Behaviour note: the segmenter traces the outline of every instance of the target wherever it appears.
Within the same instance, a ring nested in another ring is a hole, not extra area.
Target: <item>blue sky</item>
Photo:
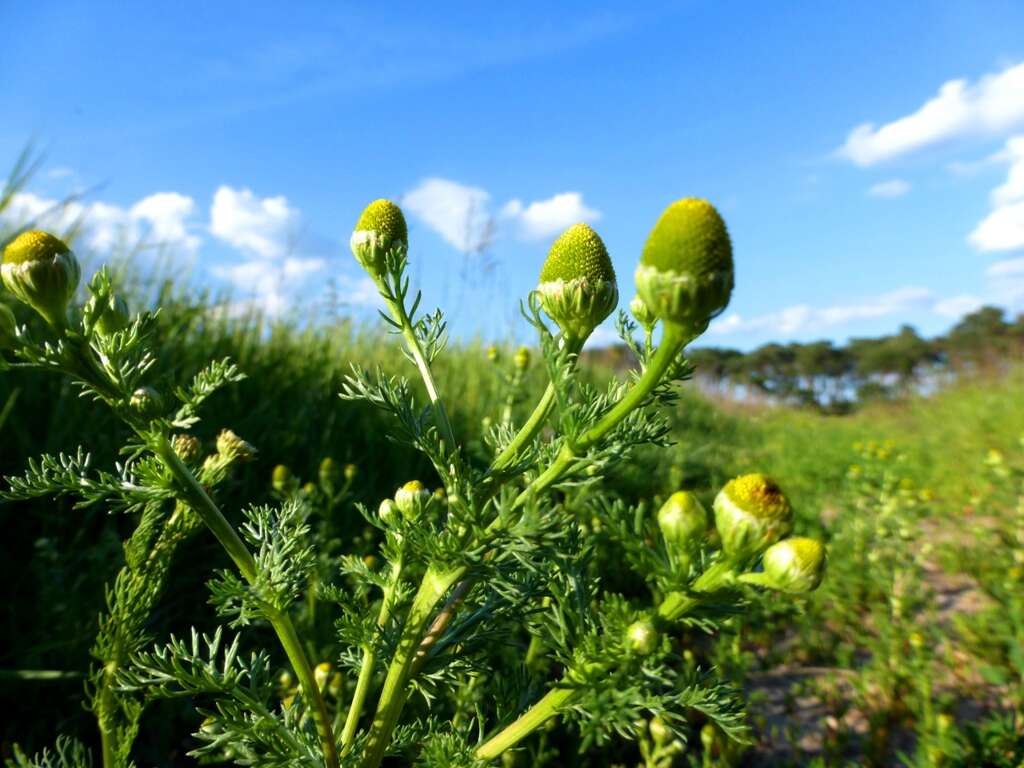
[[[104,253],[116,242],[141,238],[164,247],[176,270],[276,313],[311,312],[331,284],[353,314],[369,316],[375,300],[346,246],[352,225],[365,203],[382,196],[402,201],[410,223],[414,277],[429,305],[445,306],[457,336],[524,334],[516,304],[534,285],[547,248],[562,227],[586,219],[603,235],[618,272],[623,305],[632,297],[635,264],[645,236],[665,205],[682,196],[705,196],[721,208],[734,239],[738,283],[731,306],[706,335],[705,343],[749,348],[769,340],[837,339],[890,332],[906,321],[932,335],[983,302],[1024,310],[1024,5],[1019,2],[776,3],[755,2],[438,4],[338,4],[25,2],[0,1],[6,43],[0,47],[0,155],[9,165],[30,139],[46,152],[44,166],[19,203],[18,212],[43,219],[52,201],[89,189],[78,209],[91,224],[81,247]]]

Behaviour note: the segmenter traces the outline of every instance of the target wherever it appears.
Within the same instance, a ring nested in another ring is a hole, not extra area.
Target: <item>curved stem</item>
[[[477,758],[484,760],[494,760],[545,723],[570,701],[577,689],[567,688],[555,688],[550,691],[516,720],[478,748],[475,754]]]
[[[555,388],[553,383],[549,383],[546,389],[528,420],[522,426],[513,439],[493,461],[490,468],[492,472],[500,471],[510,466],[526,444],[532,441],[541,428],[553,409],[555,402]]]
[[[234,562],[247,582],[254,583],[258,576],[256,563],[245,544],[189,469],[176,454],[166,436],[161,433],[153,443],[153,451],[172,474],[185,500],[196,512],[211,531]],[[298,678],[304,697],[312,712],[319,736],[327,768],[338,768],[339,764],[334,738],[326,706],[303,648],[289,616],[285,613],[269,609],[268,618]]]
[[[366,749],[361,764],[362,768],[378,768],[383,758],[406,699],[406,688],[421,636],[437,604],[452,585],[464,575],[465,567],[443,573],[428,567],[407,615],[400,639],[389,667],[379,700],[375,716],[369,732]]]

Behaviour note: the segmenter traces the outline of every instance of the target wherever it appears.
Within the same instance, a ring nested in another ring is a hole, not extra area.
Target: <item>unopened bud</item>
[[[318,688],[323,692],[333,671],[333,666],[328,662],[322,662],[315,667],[314,672],[314,679]]]
[[[495,363],[499,361],[500,356],[500,352],[497,346],[491,345],[487,347],[485,352],[488,362]]]
[[[721,539],[723,550],[727,556],[740,561],[755,556],[791,532],[793,523],[793,512],[788,500],[775,482],[763,474],[750,474],[736,478],[725,485],[714,501],[715,524]]]
[[[423,512],[430,500],[431,494],[420,481],[414,480],[406,483],[396,491],[394,498],[395,506],[407,520],[415,520]]]
[[[825,565],[825,548],[818,540],[802,537],[785,538],[768,548],[762,556],[763,573],[741,575],[741,580],[762,585],[776,590],[792,594],[799,594],[812,591],[818,587],[823,577]]]
[[[688,564],[694,553],[699,547],[706,533],[708,525],[708,516],[706,510],[693,493],[680,491],[671,495],[660,509],[657,516],[658,524],[670,556],[681,564]]]
[[[398,510],[394,502],[390,499],[384,499],[380,504],[378,510],[378,515],[383,523],[388,524],[395,521]]]
[[[329,694],[336,699],[340,698],[343,688],[344,676],[339,672],[335,672],[331,677],[327,689]]]
[[[523,372],[530,366],[531,354],[529,347],[522,346],[517,349],[513,359],[514,366],[517,371]]]
[[[316,495],[318,489],[316,485],[312,482],[306,482],[302,487],[302,493],[307,497],[312,497]]]
[[[643,619],[633,622],[627,629],[626,637],[627,645],[630,651],[642,656],[648,655],[655,651],[658,645],[659,633],[651,621]]]
[[[289,468],[284,465],[280,464],[275,466],[272,472],[272,486],[274,490],[280,493],[285,492],[292,480],[292,474]]]
[[[164,407],[163,399],[157,391],[150,387],[142,387],[135,390],[132,395],[129,403],[132,409],[142,418],[148,420],[154,419],[162,415]]]
[[[343,477],[347,482],[351,482],[358,476],[358,468],[356,464],[352,463],[346,463],[343,468]]]
[[[198,438],[187,434],[177,434],[172,440],[172,446],[176,454],[186,463],[192,463],[196,461],[200,458],[202,451],[202,445]]]
[[[124,329],[129,325],[130,319],[129,309],[125,300],[119,296],[111,296],[107,305],[96,322],[96,329],[102,336],[109,336]]]
[[[350,242],[351,249],[358,262],[370,275],[378,278],[383,275],[386,268],[386,257],[389,250],[397,248],[406,249],[408,245],[407,225],[401,209],[393,203],[384,199],[378,199],[367,206],[356,223]]]
[[[6,246],[0,268],[0,278],[9,291],[20,300],[32,307],[55,328],[62,328],[66,323],[67,307],[77,288],[80,278],[80,267],[74,254],[62,240],[48,233],[36,230],[24,232]]]
[[[593,331],[614,309],[618,302],[618,290],[613,266],[604,243],[593,229],[583,223],[573,225],[563,232],[552,246],[541,272],[537,291],[542,308],[559,326],[566,335],[581,340],[587,338]]]
[[[218,436],[216,442],[217,451],[223,458],[231,460],[249,461],[255,457],[256,453],[256,449],[249,443],[241,438],[229,429],[224,429]]]
[[[634,317],[646,331],[652,330],[656,324],[658,319],[656,315],[652,312],[642,297],[638,293],[631,301],[629,306],[630,310]]]
[[[682,326],[690,336],[698,335],[706,329],[708,322],[728,305],[734,283],[734,274],[731,242],[724,222],[714,207],[703,199],[685,198],[670,205],[659,218],[647,240],[635,275],[637,290],[652,313],[667,322]]]
[[[658,746],[664,746],[672,740],[673,736],[672,732],[660,716],[656,716],[649,721],[649,730],[654,743]]]
[[[340,479],[340,471],[336,461],[330,457],[325,457],[320,463],[318,473],[318,478],[321,485],[326,488],[331,489],[336,487]]]

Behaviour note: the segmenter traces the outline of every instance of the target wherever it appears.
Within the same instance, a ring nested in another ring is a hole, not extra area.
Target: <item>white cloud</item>
[[[883,198],[895,198],[903,196],[910,190],[911,186],[908,182],[902,179],[894,179],[878,183],[870,187],[868,191],[868,196]]]
[[[808,305],[796,305],[755,317],[745,318],[735,312],[712,321],[709,333],[715,335],[729,335],[737,333],[756,332],[791,334],[814,328],[841,325],[861,320],[874,319],[925,308],[933,308],[937,301],[931,291],[921,287],[907,287],[853,304],[819,308]]]
[[[223,184],[216,190],[210,212],[210,233],[236,248],[265,259],[276,259],[284,257],[290,248],[290,242],[299,219],[297,211],[291,208],[284,196],[260,198],[247,188],[236,189]]]
[[[483,189],[464,185],[442,178],[427,178],[401,199],[404,207],[437,232],[445,241],[463,253],[473,253],[482,251],[489,245],[494,235],[495,221],[488,211],[489,193]]]
[[[485,250],[499,233],[499,228],[507,229],[524,240],[543,240],[553,236],[572,224],[580,222],[592,222],[600,218],[600,212],[585,205],[582,195],[577,192],[563,192],[546,199],[525,203],[517,198],[513,198],[500,207],[497,217],[490,213],[491,194],[481,188],[468,186],[443,178],[428,178],[402,198],[403,205],[413,214],[441,235],[444,240],[462,253],[477,253]]]
[[[986,303],[977,296],[965,294],[953,297],[936,302],[932,309],[937,314],[942,316],[956,319],[975,311]]]
[[[502,208],[502,218],[515,220],[518,224],[521,237],[530,240],[540,240],[552,237],[573,224],[583,222],[590,223],[600,218],[600,212],[585,205],[579,192],[565,192],[553,196],[545,200],[535,201],[524,207],[520,200],[514,198]]]
[[[68,202],[46,198],[27,192],[19,192],[14,195],[10,205],[3,215],[4,220],[15,226],[30,224],[59,232],[65,231],[79,224],[82,226],[82,240],[87,248],[101,252],[108,252],[122,244],[133,245],[147,239],[192,253],[196,250],[200,242],[198,237],[189,233],[190,219],[195,205],[191,198],[175,193],[157,193],[139,201],[127,209],[117,205],[101,201],[85,203],[73,200]]]
[[[868,166],[906,154],[922,148],[965,135],[996,135],[1024,124],[1024,62],[997,73],[986,75],[973,84],[964,79],[951,80],[941,86],[937,95],[929,100],[913,113],[880,126],[870,123],[863,123],[852,130],[838,154],[861,166]]]
[[[295,304],[294,296],[308,286],[306,278],[325,269],[326,263],[323,259],[288,257],[280,261],[257,256],[246,261],[230,265],[217,265],[212,268],[212,273],[236,287],[247,298],[232,303],[228,312],[234,316],[257,310],[271,317],[276,317]]]
[[[973,247],[982,252],[999,251],[1009,251],[1024,248],[1024,134],[1010,138],[1000,157],[1010,165],[1005,182],[995,189],[990,195],[992,210],[975,228],[968,236],[968,241]]]

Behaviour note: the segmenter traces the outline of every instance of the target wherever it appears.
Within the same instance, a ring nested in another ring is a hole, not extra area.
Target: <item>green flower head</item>
[[[663,538],[670,553],[681,555],[691,553],[698,548],[706,533],[708,526],[708,517],[705,508],[691,492],[680,491],[671,495],[658,511],[657,520]]]
[[[146,420],[156,419],[164,413],[164,402],[162,396],[154,389],[150,387],[139,387],[132,394],[129,403],[133,411]]]
[[[537,291],[542,308],[559,326],[565,334],[580,340],[587,338],[596,326],[608,317],[618,302],[617,284],[613,266],[604,243],[595,231],[581,222],[570,227],[556,239],[542,268]]]
[[[394,496],[394,502],[396,507],[407,520],[415,520],[425,510],[431,499],[431,494],[419,480],[413,480],[406,483],[397,490]]]
[[[641,619],[632,623],[626,630],[626,645],[631,652],[641,656],[649,655],[657,649],[659,641],[659,634],[653,623],[646,619]]]
[[[385,261],[388,251],[394,248],[408,248],[408,233],[405,218],[400,208],[389,200],[379,199],[367,205],[357,221],[350,242],[353,254],[366,271],[375,277],[381,276],[385,269]]]
[[[818,540],[802,537],[785,538],[768,548],[764,553],[762,559],[765,581],[765,585],[777,590],[793,594],[811,592],[819,586],[824,575],[826,555],[824,545]]]
[[[62,240],[46,232],[36,230],[24,232],[7,245],[4,251],[0,275],[6,288],[21,301],[31,306],[55,328],[62,328],[66,322],[66,309],[80,281],[80,267],[74,254]]]
[[[666,322],[679,325],[692,335],[698,335],[706,329],[708,322],[727,306],[734,286],[734,273],[731,242],[724,221],[713,206],[703,199],[685,198],[670,205],[658,219],[645,244],[635,276],[638,292],[652,313]]]
[[[275,491],[282,493],[288,488],[292,481],[292,474],[289,468],[282,464],[275,466],[272,472],[272,486]]]
[[[111,296],[109,302],[96,322],[96,329],[102,336],[109,336],[128,327],[130,320],[129,310],[126,301],[120,296]]]
[[[731,480],[719,493],[714,502],[715,524],[721,538],[722,548],[726,555],[738,561],[746,560],[758,554],[791,532],[793,524],[793,512],[788,500],[779,487],[773,480],[762,474],[749,474]]]

